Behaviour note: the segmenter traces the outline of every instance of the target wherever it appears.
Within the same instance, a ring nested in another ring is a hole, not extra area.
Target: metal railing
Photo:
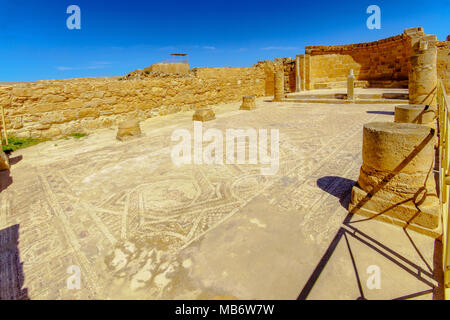
[[[449,233],[450,229],[449,224],[449,208],[450,204],[449,191],[450,180],[449,145],[449,121],[450,119],[448,98],[446,92],[445,87],[441,79],[438,79],[437,93],[439,132],[439,174],[440,196],[440,200],[443,222],[443,236],[442,240],[443,244],[443,259],[445,296],[446,300],[450,300],[450,256],[449,252],[450,244],[450,240]]]

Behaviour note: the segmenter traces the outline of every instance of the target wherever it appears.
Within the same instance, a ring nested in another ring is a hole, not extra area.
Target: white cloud
[[[61,66],[57,66],[56,69],[60,71],[79,70],[80,70],[101,69],[106,67],[111,64],[111,62],[103,61],[97,61],[99,62],[94,62],[87,66],[75,67]]]
[[[164,50],[162,51],[171,50],[177,50],[177,47],[175,46],[166,46],[164,47],[160,47],[159,50]]]
[[[71,70],[75,69],[71,67],[59,66],[55,68],[59,70],[61,71]]]
[[[90,63],[93,65],[110,65],[111,63],[112,62],[104,61],[97,61]]]
[[[271,46],[267,47],[261,48],[261,50],[300,50],[300,48],[291,46]]]

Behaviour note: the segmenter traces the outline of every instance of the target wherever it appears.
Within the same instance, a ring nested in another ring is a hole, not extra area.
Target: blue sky
[[[188,52],[191,67],[238,66],[251,66],[258,61],[280,57],[291,57],[304,52],[305,45],[326,45],[373,41],[402,33],[404,28],[422,26],[428,34],[436,34],[441,41],[450,33],[450,0],[420,1],[411,0],[329,1],[280,0],[274,1],[232,0],[186,1],[170,0],[166,1],[140,0],[115,1],[91,0],[42,0],[38,1],[0,0],[0,82],[99,76],[116,76],[161,61],[174,52]],[[367,7],[374,4],[381,8],[381,30],[370,30],[366,27]],[[67,7],[73,4],[81,8],[81,30],[70,30],[66,27]]]

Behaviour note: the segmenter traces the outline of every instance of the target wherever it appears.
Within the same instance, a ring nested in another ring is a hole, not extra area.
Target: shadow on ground
[[[372,114],[388,115],[392,115],[392,117],[395,113],[394,112],[384,111],[366,111],[367,113]]]
[[[338,198],[340,203],[344,208],[348,209],[348,203],[349,199],[348,195],[351,191],[353,186],[355,185],[356,181],[349,179],[336,176],[325,176],[317,180],[317,186],[321,189],[329,193]]]
[[[404,232],[412,248],[418,255],[427,268],[423,268],[400,254],[386,245],[386,239],[377,240],[367,234],[358,227],[358,223],[371,220],[373,218],[365,218],[354,221],[351,220],[354,214],[391,180],[415,157],[434,136],[434,129],[430,129],[430,133],[424,139],[400,164],[377,185],[373,187],[371,192],[355,206],[355,209],[348,213],[342,225],[338,231],[307,282],[299,294],[298,299],[306,299],[316,283],[318,279],[337,247],[340,241],[344,240],[351,259],[360,295],[359,299],[366,299],[352,250],[348,239],[351,238],[355,239],[398,266],[418,280],[430,287],[431,289],[395,298],[396,299],[408,299],[421,296],[429,293],[433,293],[433,299],[443,299],[442,248],[442,243],[439,239],[435,239],[434,248],[433,266],[429,265],[410,235],[408,230],[404,228]],[[320,188],[338,198],[342,205],[347,209],[350,198],[351,188],[356,182],[348,179],[334,176],[327,176],[318,179],[317,184]],[[436,281],[437,286],[427,279],[432,279]],[[432,166],[429,171],[432,172]]]
[[[1,192],[6,189],[12,184],[13,180],[10,174],[10,170],[3,170],[1,171],[0,172],[0,192]],[[18,156],[9,158],[9,162],[11,166],[16,164],[23,159],[22,155],[20,155]]]
[[[432,293],[435,300],[443,300],[444,292],[442,285],[442,279],[443,275],[441,271],[442,267],[441,258],[442,260],[442,242],[435,239],[434,260],[434,265],[432,269],[430,265],[425,269],[416,264],[372,237],[363,232],[353,225],[355,222],[350,221],[353,214],[349,213],[345,219],[342,226],[338,231],[324,254],[298,296],[297,300],[306,300],[311,292],[332,256],[336,248],[341,241],[345,241],[346,246],[351,259],[356,280],[360,295],[356,300],[366,300],[361,280],[355,260],[355,257],[349,242],[349,237],[357,240],[371,249],[376,253],[381,255],[423,283],[430,287],[430,289],[395,298],[392,300],[397,300],[410,299]],[[409,234],[407,230],[404,230],[411,243],[415,250],[418,250]],[[429,281],[427,277],[437,281],[438,287]]]
[[[28,289],[23,289],[24,280],[23,265],[20,261],[20,255],[18,246],[19,240],[19,225],[14,225],[7,228],[0,230],[0,300],[29,300]]]
[[[355,276],[360,295],[357,300],[364,300],[366,299],[361,281],[355,261],[355,257],[349,242],[349,238],[353,238],[390,261],[420,281],[430,287],[430,289],[395,298],[393,300],[404,299],[410,299],[432,293],[433,299],[442,300],[444,296],[442,264],[442,242],[438,239],[435,240],[434,246],[433,267],[428,264],[417,246],[414,242],[407,229],[403,230],[413,249],[424,263],[426,268],[422,267],[385,245],[385,239],[376,239],[370,236],[358,228],[358,223],[370,220],[366,218],[361,220],[351,221],[352,217],[355,212],[349,212],[324,254],[298,296],[298,300],[302,300],[307,299],[337,247],[340,242],[344,240],[352,263]],[[341,204],[347,209],[352,187],[356,181],[335,176],[326,176],[317,180],[317,185],[323,190],[338,198]],[[427,279],[432,279],[436,281],[437,286]]]

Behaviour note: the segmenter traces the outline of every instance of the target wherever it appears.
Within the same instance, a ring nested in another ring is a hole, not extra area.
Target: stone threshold
[[[337,104],[353,104],[351,103],[358,104],[409,104],[409,100],[397,99],[357,99],[353,101],[352,100],[334,99],[285,99],[281,102],[305,103],[314,103]]]

